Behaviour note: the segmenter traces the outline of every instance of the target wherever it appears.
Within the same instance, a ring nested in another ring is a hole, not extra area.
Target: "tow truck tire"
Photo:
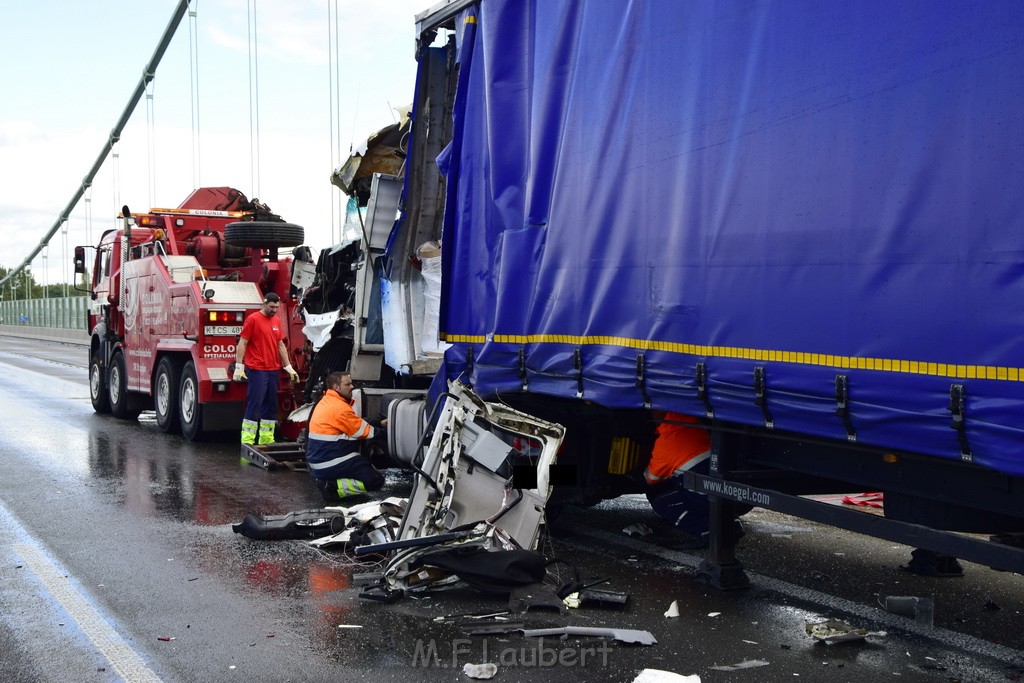
[[[161,359],[158,365],[153,384],[154,409],[158,427],[163,431],[169,433],[178,433],[182,429],[178,418],[179,412],[179,387],[181,375],[181,363],[175,358],[168,356]]]
[[[138,417],[140,411],[132,407],[127,386],[127,375],[124,355],[123,351],[118,351],[112,356],[108,370],[107,378],[108,394],[111,414],[116,418],[128,420],[133,420]]]
[[[91,402],[95,412],[102,414],[108,414],[111,412],[106,377],[100,358],[95,354],[91,355],[89,369],[89,385]]]
[[[281,222],[259,221],[230,223],[226,225],[224,234],[226,243],[237,246],[270,248],[281,247],[293,247],[301,245],[304,240],[304,227],[294,224]]]
[[[199,400],[199,384],[194,362],[189,360],[182,369],[178,394],[179,401],[177,406],[180,429],[183,436],[189,441],[195,441],[200,440],[203,434],[202,427],[202,414],[203,406]]]

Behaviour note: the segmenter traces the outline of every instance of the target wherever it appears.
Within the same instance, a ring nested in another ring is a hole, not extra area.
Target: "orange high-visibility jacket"
[[[707,431],[700,426],[697,418],[667,411],[664,419],[669,421],[691,423],[693,427],[675,424],[662,423],[658,425],[650,463],[643,473],[648,484],[655,484],[690,469],[710,456],[711,440]]]
[[[375,428],[355,414],[350,402],[335,391],[329,388],[315,407],[309,423],[308,439],[306,457],[308,465],[314,476],[319,478],[331,476],[330,470],[359,455],[358,440],[373,438],[375,434]]]

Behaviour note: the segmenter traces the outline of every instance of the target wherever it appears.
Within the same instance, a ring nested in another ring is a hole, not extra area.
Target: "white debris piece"
[[[678,604],[678,600],[673,600],[668,609],[663,615],[667,618],[674,618],[679,617],[680,613]]]
[[[467,676],[474,679],[490,679],[497,673],[498,667],[493,663],[488,662],[479,664],[466,663],[463,668],[463,673]]]
[[[856,628],[845,621],[834,619],[815,623],[805,622],[805,632],[812,637],[827,644],[863,639],[869,636],[877,636],[882,637],[887,635],[885,631],[874,632],[861,628]]]
[[[636,536],[645,537],[654,533],[652,529],[646,525],[641,523],[635,523],[623,529],[623,533],[629,536]]]
[[[770,663],[767,660],[759,659],[754,660],[745,660],[736,664],[730,665],[712,666],[710,669],[720,671],[731,671],[766,666]]]
[[[643,669],[631,683],[701,683],[701,679],[699,675],[684,675],[667,671],[655,669]]]

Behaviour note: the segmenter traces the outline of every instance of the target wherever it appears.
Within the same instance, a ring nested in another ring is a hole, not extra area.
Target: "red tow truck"
[[[90,398],[95,411],[134,420],[142,410],[154,409],[158,426],[166,432],[179,432],[191,442],[210,432],[239,429],[246,392],[245,385],[230,381],[237,339],[246,316],[260,309],[265,293],[276,292],[281,298],[280,316],[287,336],[286,343],[291,364],[303,379],[308,375],[309,355],[298,304],[302,289],[312,280],[314,268],[308,248],[294,249],[290,257],[279,257],[278,250],[303,244],[304,228],[285,222],[256,200],[250,201],[240,191],[227,187],[196,189],[179,207],[132,214],[126,206],[122,212],[123,226],[105,232],[98,243],[91,270],[88,327],[92,334],[89,355]],[[292,384],[282,372],[279,395],[279,422],[285,438],[295,439],[301,426],[284,420],[299,403],[302,386]],[[75,273],[87,273],[86,247],[75,248]]]

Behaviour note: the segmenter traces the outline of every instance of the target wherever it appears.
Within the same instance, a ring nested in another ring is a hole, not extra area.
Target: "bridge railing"
[[[88,309],[89,298],[85,296],[73,296],[42,299],[0,301],[0,334],[9,334],[17,336],[77,342],[87,341],[88,337],[86,313]]]

